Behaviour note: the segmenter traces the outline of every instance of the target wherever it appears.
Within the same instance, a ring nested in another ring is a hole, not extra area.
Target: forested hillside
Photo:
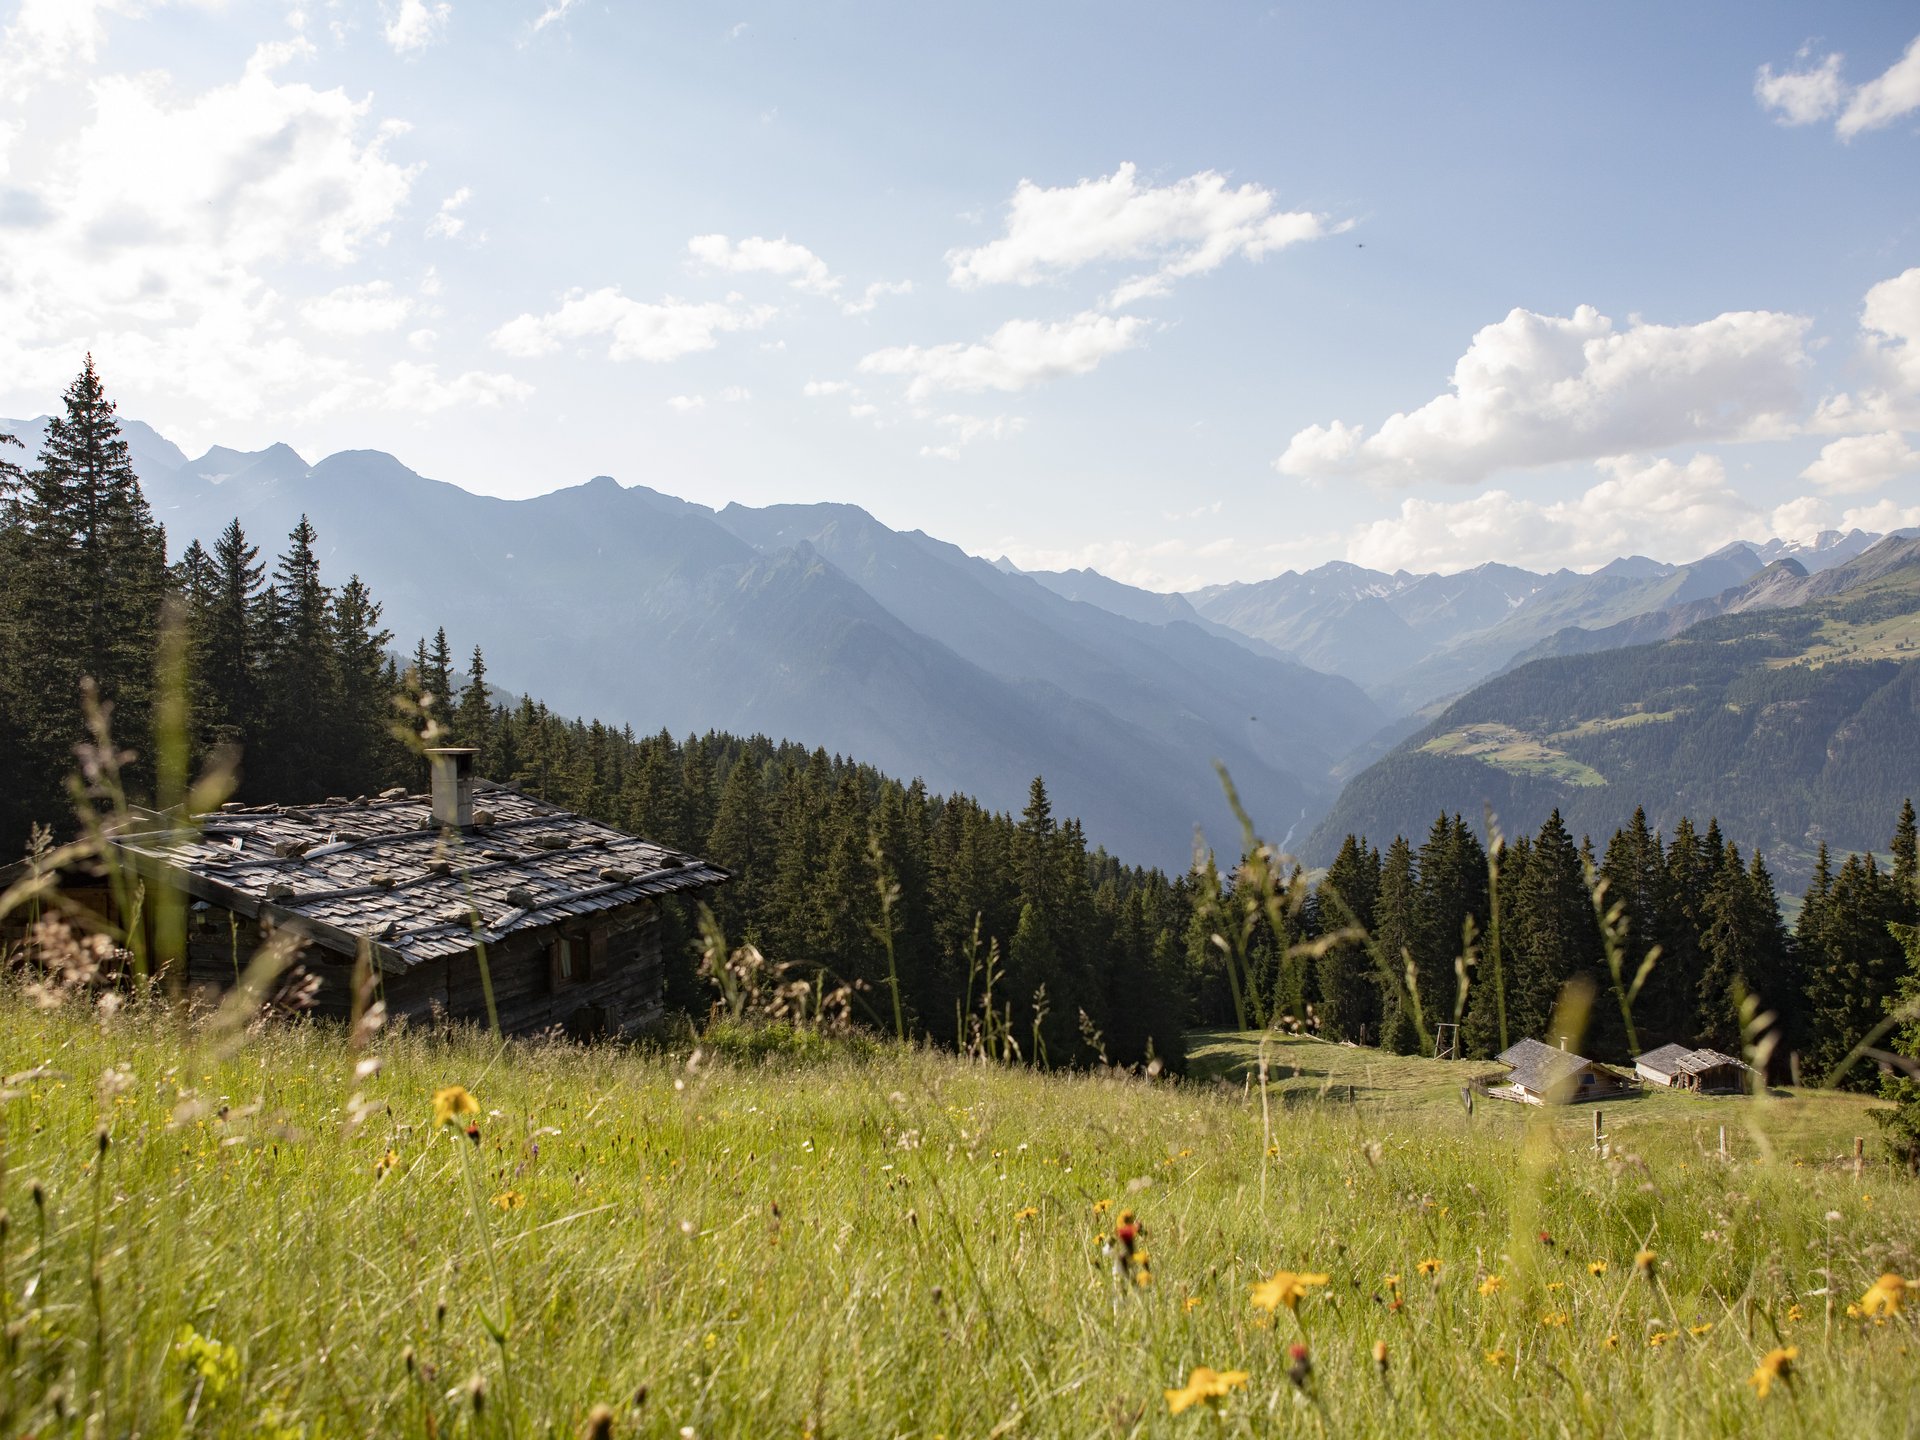
[[[1920,545],[1891,537],[1857,560],[1853,587],[1792,608],[1713,617],[1662,643],[1533,661],[1478,687],[1352,782],[1306,848],[1310,856],[1329,859],[1347,832],[1385,834],[1415,829],[1441,810],[1478,815],[1488,806],[1509,826],[1532,829],[1556,808],[1576,833],[1608,833],[1633,806],[1645,804],[1655,826],[1670,829],[1682,814],[1714,816],[1730,840],[1764,848],[1794,891],[1808,883],[1818,846],[1864,850],[1881,841],[1888,799],[1920,788]]]

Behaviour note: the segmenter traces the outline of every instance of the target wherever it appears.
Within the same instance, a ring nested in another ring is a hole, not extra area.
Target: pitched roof
[[[1636,1063],[1665,1075],[1684,1074],[1697,1075],[1710,1070],[1729,1067],[1751,1072],[1752,1067],[1739,1059],[1705,1047],[1690,1049],[1679,1045],[1671,1044],[1636,1058]]]
[[[1563,1080],[1592,1064],[1586,1058],[1532,1039],[1522,1039],[1496,1057],[1497,1062],[1511,1067],[1510,1082],[1531,1091],[1544,1093]]]
[[[160,867],[200,899],[303,929],[321,946],[352,954],[362,939],[372,941],[376,962],[391,973],[474,949],[477,941],[492,944],[513,933],[675,892],[723,883],[731,877],[718,867],[499,786],[478,784],[475,827],[467,832],[444,831],[432,821],[430,796],[390,791],[375,799],[333,800],[310,806],[226,807],[202,818],[198,830],[156,829],[126,833],[111,843],[145,868]]]

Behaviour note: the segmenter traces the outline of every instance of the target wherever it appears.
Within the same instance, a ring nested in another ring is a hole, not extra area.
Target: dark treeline
[[[1710,821],[1704,831],[1683,817],[1669,838],[1651,830],[1642,810],[1596,855],[1589,840],[1576,844],[1556,810],[1536,834],[1502,846],[1493,867],[1480,837],[1457,815],[1439,817],[1418,849],[1399,836],[1382,852],[1350,835],[1313,899],[1300,909],[1302,934],[1281,948],[1303,957],[1275,965],[1273,985],[1293,1014],[1308,1015],[1328,1038],[1370,1040],[1402,1052],[1423,1048],[1421,1029],[1456,1021],[1464,1053],[1483,1058],[1524,1035],[1549,1039],[1556,1003],[1569,981],[1583,981],[1594,995],[1581,1047],[1596,1059],[1629,1059],[1629,1015],[1640,1051],[1673,1042],[1739,1054],[1769,1039],[1776,1072],[1797,1068],[1811,1082],[1827,1075],[1892,1014],[1903,985],[1913,984],[1901,930],[1920,921],[1920,854],[1912,805],[1906,803],[1895,824],[1890,868],[1868,855],[1850,855],[1836,870],[1824,847],[1796,926],[1788,930],[1763,856],[1744,856]],[[1365,927],[1373,943],[1337,942],[1316,957],[1296,940],[1349,923]],[[1621,1006],[1654,946],[1659,950],[1628,1010]],[[1872,1065],[1851,1072],[1848,1083],[1871,1084]],[[1747,996],[1758,1008],[1742,1018]]]
[[[0,847],[17,855],[33,826],[68,816],[83,676],[112,708],[113,733],[136,752],[126,774],[136,792],[152,795],[157,700],[173,684],[190,699],[181,739],[194,767],[229,768],[240,800],[297,803],[426,783],[421,740],[476,746],[481,775],[727,866],[737,878],[712,898],[728,937],[826,979],[856,983],[870,1023],[891,1030],[893,975],[907,1026],[938,1044],[989,1045],[1050,1063],[1180,1061],[1185,1027],[1286,1023],[1407,1053],[1431,1048],[1437,1023],[1455,1022],[1464,1054],[1491,1056],[1506,1039],[1548,1035],[1563,986],[1584,977],[1596,995],[1582,1047],[1599,1059],[1626,1059],[1630,1048],[1589,873],[1605,879],[1622,982],[1631,985],[1649,946],[1661,951],[1631,1009],[1639,1048],[1675,1041],[1743,1051],[1742,996],[1770,1010],[1776,1069],[1796,1054],[1809,1079],[1826,1075],[1917,986],[1897,929],[1920,921],[1913,810],[1900,814],[1890,869],[1857,855],[1834,867],[1824,852],[1796,927],[1786,929],[1765,862],[1684,819],[1664,838],[1638,812],[1598,855],[1554,816],[1489,862],[1484,842],[1459,816],[1441,816],[1419,846],[1397,837],[1383,851],[1351,836],[1317,888],[1296,870],[1262,906],[1253,847],[1224,878],[1209,859],[1179,878],[1125,865],[1089,842],[1077,821],[1056,819],[1040,779],[1017,817],[889,778],[853,760],[763,737],[654,735],[558,715],[533,698],[503,699],[477,646],[458,663],[444,629],[397,659],[377,600],[357,576],[329,585],[304,518],[270,562],[234,521],[209,549],[193,542],[172,567],[90,360],[32,469],[0,462]],[[669,912],[669,1004],[700,1014],[710,998],[694,971],[691,916]],[[1890,1042],[1908,1049],[1920,1036],[1918,1023]]]

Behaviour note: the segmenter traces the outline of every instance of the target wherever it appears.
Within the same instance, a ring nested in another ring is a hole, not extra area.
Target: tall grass
[[[1201,1364],[1251,1375],[1218,1409],[1227,1434],[1895,1435],[1910,1430],[1920,1399],[1912,1312],[1881,1325],[1845,1313],[1882,1271],[1915,1274],[1920,1195],[1908,1179],[1829,1164],[1859,1106],[1831,1096],[1832,1121],[1722,1160],[1697,1120],[1751,1105],[1660,1097],[1606,1158],[1585,1143],[1586,1116],[1431,1101],[1271,1104],[1241,1082],[1158,1084],[1105,1072],[1055,1076],[876,1044],[771,1048],[772,1062],[738,1066],[704,1051],[656,1052],[497,1042],[480,1033],[387,1033],[370,1068],[337,1030],[302,1022],[238,1034],[141,1004],[110,1018],[77,996],[52,1011],[0,998],[0,1051],[15,1069],[0,1103],[0,1198],[11,1217],[0,1265],[6,1335],[0,1399],[5,1434],[573,1435],[596,1403],[612,1406],[620,1435],[1211,1435],[1207,1407],[1171,1416],[1161,1394]],[[1127,1208],[1145,1225],[1152,1285],[1121,1282],[1099,1243]],[[1254,1309],[1249,1286],[1278,1268],[1329,1274],[1292,1312]],[[478,1141],[432,1123],[432,1091],[457,1082],[479,1099]],[[1799,1378],[1762,1401],[1744,1381],[1768,1349],[1799,1345]],[[1367,1053],[1272,1038],[1294,1070]],[[1369,1056],[1368,1067],[1449,1071],[1437,1062]],[[1288,1377],[1295,1340],[1313,1360],[1304,1390]],[[467,1167],[487,1226],[476,1231]]]

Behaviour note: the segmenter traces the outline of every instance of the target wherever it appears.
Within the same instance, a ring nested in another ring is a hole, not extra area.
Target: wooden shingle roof
[[[158,828],[122,834],[111,843],[145,872],[157,872],[202,900],[299,929],[325,948],[349,954],[370,941],[378,965],[392,973],[497,942],[514,932],[632,904],[647,898],[724,883],[726,870],[505,788],[479,783],[472,830],[444,831],[433,823],[430,796],[389,792],[375,799],[335,800],[308,806],[224,807],[193,830]]]
[[[1636,1064],[1665,1075],[1687,1074],[1696,1075],[1716,1069],[1729,1067],[1744,1071],[1751,1071],[1752,1067],[1739,1059],[1705,1047],[1692,1049],[1675,1044],[1669,1044],[1637,1057]]]
[[[1586,1058],[1532,1039],[1522,1039],[1496,1057],[1497,1062],[1509,1066],[1512,1072],[1509,1078],[1512,1083],[1535,1093],[1544,1094],[1555,1085],[1592,1064]]]

